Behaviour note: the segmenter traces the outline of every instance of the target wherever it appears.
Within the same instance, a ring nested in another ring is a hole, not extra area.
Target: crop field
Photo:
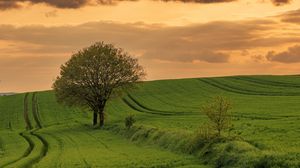
[[[0,97],[0,167],[50,167],[178,167],[187,168],[200,167],[300,167],[300,76],[234,76],[230,77],[203,78],[153,81],[139,83],[136,89],[125,93],[120,97],[114,97],[107,104],[105,111],[105,127],[101,129],[92,128],[92,113],[85,109],[69,108],[57,103],[53,91],[27,93]],[[201,107],[214,97],[219,95],[224,96],[231,100],[233,107],[232,111],[234,128],[230,133],[233,139],[216,143],[203,144],[193,141],[196,133],[200,126],[208,122],[208,117],[201,112]],[[135,115],[137,121],[131,129],[126,129],[124,125],[124,117],[130,113]]]

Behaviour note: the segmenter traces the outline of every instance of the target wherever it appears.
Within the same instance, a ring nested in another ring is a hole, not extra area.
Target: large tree
[[[104,124],[104,109],[107,101],[108,101],[112,94],[115,94],[117,90],[121,90],[123,88],[133,86],[134,83],[142,79],[145,74],[143,68],[138,64],[138,60],[132,57],[126,52],[119,48],[114,47],[112,44],[106,44],[103,42],[99,42],[87,48],[83,49],[72,55],[71,59],[61,66],[61,71],[53,85],[54,90],[58,101],[70,106],[74,106],[89,107],[93,112],[93,125],[97,125],[98,114],[101,128]]]

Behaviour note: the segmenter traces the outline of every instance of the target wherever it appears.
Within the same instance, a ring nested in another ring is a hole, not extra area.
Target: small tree
[[[203,112],[206,114],[210,121],[210,124],[215,131],[217,132],[217,136],[220,137],[223,131],[226,130],[230,129],[232,125],[231,122],[231,114],[229,110],[231,109],[231,104],[229,100],[221,96],[217,96],[217,97],[206,105],[205,104],[202,108],[202,112]]]
[[[125,120],[125,124],[126,128],[130,129],[136,121],[135,118],[136,117],[132,114],[130,114],[126,116]]]
[[[111,95],[121,88],[133,86],[134,83],[142,79],[145,74],[142,67],[138,64],[138,60],[132,57],[121,49],[120,48],[116,48],[111,44],[104,44],[103,42],[99,42],[72,55],[71,59],[61,66],[61,71],[53,85],[54,90],[58,101],[70,106],[74,106],[89,107],[94,112],[93,119],[93,125],[97,124],[98,114],[101,128],[104,124],[104,108]]]

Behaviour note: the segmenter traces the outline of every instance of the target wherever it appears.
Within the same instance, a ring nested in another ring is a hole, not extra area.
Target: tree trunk
[[[222,130],[218,129],[218,137],[221,137],[221,131]]]
[[[104,112],[102,110],[99,114],[100,123],[100,127],[103,127],[104,125]]]
[[[106,100],[102,101],[98,106],[98,110],[100,125],[100,127],[103,127],[104,125],[104,119],[105,121],[104,114],[104,110],[106,102]]]
[[[97,125],[97,122],[98,114],[99,113],[95,112],[93,114],[93,126]]]

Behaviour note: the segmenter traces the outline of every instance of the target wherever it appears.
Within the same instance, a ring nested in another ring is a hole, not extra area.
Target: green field
[[[109,101],[105,109],[106,121],[104,129],[95,129],[91,127],[91,112],[82,109],[68,108],[58,104],[52,91],[21,94],[10,96],[0,97],[0,167],[153,167],[288,167],[300,167],[300,76],[235,76],[229,77],[186,79],[153,81],[140,83],[136,90],[124,93],[123,97],[114,98]],[[234,129],[231,133],[234,138],[230,140],[213,143],[192,143],[195,132],[201,125],[208,122],[207,117],[200,112],[200,107],[217,95],[221,95],[230,99],[233,104],[233,117]],[[124,127],[124,118],[129,112],[136,115],[136,122],[133,128],[129,130]]]

